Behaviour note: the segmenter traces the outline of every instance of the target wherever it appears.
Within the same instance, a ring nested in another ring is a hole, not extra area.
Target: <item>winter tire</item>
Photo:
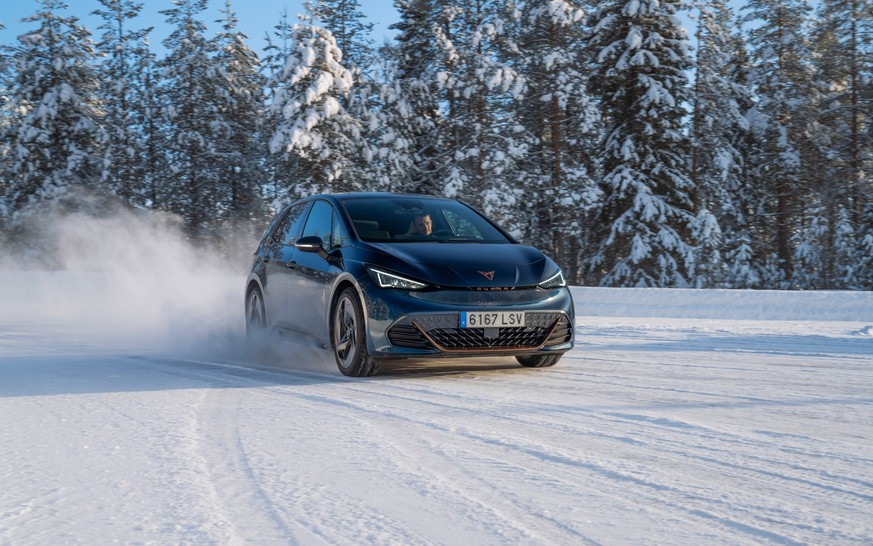
[[[250,339],[254,337],[262,337],[265,333],[267,323],[264,302],[259,288],[254,287],[250,289],[246,298],[246,331],[247,335]]]
[[[331,323],[331,336],[333,352],[339,369],[346,376],[370,376],[378,372],[378,361],[368,354],[364,327],[365,323],[361,304],[356,293],[353,288],[346,288],[339,296],[333,309]]]
[[[564,354],[550,354],[548,355],[518,356],[516,356],[516,359],[522,366],[534,368],[538,368],[554,366]]]

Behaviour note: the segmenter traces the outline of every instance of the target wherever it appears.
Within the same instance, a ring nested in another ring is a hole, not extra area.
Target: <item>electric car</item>
[[[495,355],[514,357],[524,367],[546,367],[554,365],[574,343],[574,304],[560,267],[539,250],[520,243],[480,212],[458,200],[412,194],[352,193],[312,196],[290,204],[274,217],[255,251],[245,287],[246,324],[249,335],[285,334],[314,337],[333,351],[340,372],[353,377],[374,375],[385,359]]]

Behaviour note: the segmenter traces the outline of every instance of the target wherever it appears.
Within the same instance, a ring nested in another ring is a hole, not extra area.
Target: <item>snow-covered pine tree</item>
[[[747,285],[749,281],[751,248],[745,248],[751,241],[742,198],[743,156],[736,144],[744,140],[749,127],[744,111],[751,103],[750,93],[742,81],[737,81],[741,73],[737,68],[735,52],[743,45],[732,32],[735,25],[733,14],[725,0],[705,0],[698,2],[696,71],[694,84],[691,126],[691,155],[690,176],[694,184],[693,198],[695,211],[698,216],[698,230],[695,236],[697,251],[694,285],[700,287]],[[741,278],[734,278],[733,273],[740,273]]]
[[[856,235],[851,212],[845,208],[840,207],[837,211],[831,246],[834,254],[833,269],[829,288],[858,290],[861,286],[861,281],[859,277],[859,266],[862,261],[859,251],[859,241]]]
[[[794,250],[793,262],[794,266],[791,279],[791,288],[803,290],[810,290],[824,288],[826,283],[827,275],[824,254],[825,242],[830,236],[831,227],[827,222],[826,216],[822,213],[823,205],[819,205],[811,208],[803,215],[802,224],[798,225],[792,238],[792,243]]]
[[[151,29],[130,30],[130,22],[139,15],[143,4],[132,0],[99,0],[104,8],[92,12],[102,18],[103,22],[98,28],[104,31],[96,49],[106,58],[98,68],[100,79],[100,98],[104,113],[101,134],[102,162],[100,180],[127,203],[142,205],[145,200],[145,166],[141,154],[146,145],[142,128],[138,125],[145,116],[143,97],[142,66],[149,54],[144,42]]]
[[[258,57],[246,44],[247,37],[237,29],[238,20],[231,7],[230,0],[226,0],[223,16],[221,29],[214,38],[212,48],[215,52],[212,77],[216,83],[217,126],[221,127],[221,139],[215,143],[220,172],[219,177],[222,210],[216,212],[224,216],[227,230],[223,239],[252,236],[252,228],[260,223],[251,220],[263,220],[264,212],[260,192],[266,181],[261,158],[266,155],[261,134],[264,104],[263,79],[259,72],[260,64]]]
[[[856,238],[858,242],[858,254],[857,276],[859,284],[859,288],[865,290],[873,290],[873,201],[868,201],[862,213],[861,218],[856,234]]]
[[[527,220],[517,213],[522,193],[518,183],[518,161],[526,156],[528,143],[523,128],[513,117],[516,107],[523,97],[525,81],[515,68],[520,54],[513,38],[519,14],[509,3],[493,0],[480,0],[471,4],[457,0],[444,0],[438,3],[433,26],[439,63],[437,79],[440,90],[443,116],[440,148],[448,154],[447,171],[442,174],[443,194],[461,198],[482,209],[509,230],[520,235]]]
[[[394,6],[399,10],[399,22],[390,27],[398,32],[393,46],[385,48],[384,80],[381,86],[380,132],[373,145],[376,163],[385,179],[382,185],[403,191],[440,194],[443,188],[440,174],[445,167],[446,158],[439,146],[438,126],[440,122],[439,95],[436,76],[438,69],[437,51],[433,48],[434,38],[432,18],[435,9],[433,0],[395,0]]]
[[[776,260],[770,259],[769,272],[775,267],[783,270],[781,277],[790,278],[793,258],[792,242],[793,228],[800,219],[802,201],[810,194],[809,179],[805,176],[803,159],[809,140],[805,139],[804,132],[812,118],[810,55],[804,30],[810,8],[806,0],[749,0],[743,8],[746,12],[741,21],[751,26],[748,39],[753,63],[751,83],[758,99],[751,126],[757,140],[754,152],[748,159],[753,184],[764,193],[760,212],[756,216],[759,241],[766,253],[776,256]],[[781,276],[767,275],[774,280]]]
[[[160,179],[169,170],[166,163],[167,159],[163,152],[165,142],[168,136],[164,130],[161,108],[161,96],[159,71],[154,53],[150,49],[149,37],[145,37],[142,42],[143,54],[137,58],[136,71],[140,73],[142,87],[138,96],[142,105],[134,110],[135,116],[134,125],[140,128],[144,144],[139,153],[143,176],[139,184],[144,206],[148,208],[164,208],[159,191]]]
[[[591,78],[593,91],[600,97],[607,126],[601,157],[604,170],[602,185],[604,196],[600,216],[600,247],[589,263],[600,284],[610,286],[687,286],[694,273],[694,251],[691,235],[695,222],[690,194],[693,188],[688,172],[688,137],[683,128],[684,106],[689,100],[687,71],[691,68],[689,39],[676,14],[680,2],[671,0],[609,0],[601,4],[596,14],[589,46],[597,64]]]
[[[846,277],[845,251],[847,247],[858,245],[839,240],[838,228],[844,234],[855,233],[865,202],[873,191],[873,185],[866,181],[865,160],[868,172],[873,163],[873,136],[864,130],[873,120],[864,96],[865,81],[873,81],[873,4],[868,0],[835,1],[827,0],[820,3],[812,35],[816,61],[816,88],[819,92],[818,120],[808,132],[816,146],[817,160],[806,168],[814,173],[814,198],[823,201],[822,213],[829,224],[834,226],[834,235],[823,242],[824,269],[826,276],[823,286],[830,288],[858,284]]]
[[[346,191],[361,189],[359,182],[347,175],[354,164],[353,154],[361,137],[360,123],[345,111],[342,101],[350,93],[353,83],[352,72],[342,64],[342,55],[331,33],[326,29],[301,22],[291,28],[290,52],[283,67],[271,77],[270,87],[274,94],[270,110],[281,117],[270,140],[270,151],[284,158],[290,171],[287,195],[278,197],[285,200],[327,191]]]
[[[197,16],[206,9],[207,0],[172,0],[174,8],[159,12],[167,17],[167,23],[174,30],[163,42],[169,54],[158,64],[162,69],[162,108],[169,137],[165,143],[169,169],[160,180],[162,206],[184,217],[187,234],[194,239],[201,239],[214,234],[216,227],[212,222],[217,216],[216,208],[222,201],[220,179],[222,172],[218,145],[226,135],[225,127],[219,121],[217,95],[221,85],[215,78],[212,43],[204,36],[205,25]]]
[[[351,89],[339,100],[347,113],[359,122],[362,133],[348,157],[352,160],[347,172],[347,178],[356,180],[363,188],[372,190],[387,189],[379,184],[378,176],[371,164],[373,157],[370,144],[378,138],[382,128],[379,123],[379,86],[374,79],[372,69],[375,59],[369,34],[374,24],[365,22],[367,17],[360,11],[360,3],[356,0],[308,0],[304,3],[308,18],[314,24],[330,31],[342,56],[342,64],[351,71],[353,79]]]
[[[763,222],[757,217],[767,201],[764,189],[757,185],[756,170],[747,159],[759,155],[759,149],[762,144],[751,129],[757,112],[750,85],[752,68],[744,37],[739,31],[734,37],[732,49],[731,74],[730,78],[735,84],[740,105],[739,109],[746,114],[747,129],[736,134],[733,144],[742,159],[741,169],[736,186],[725,186],[730,194],[729,202],[734,205],[733,209],[721,209],[724,214],[720,221],[724,227],[723,257],[726,265],[724,284],[725,288],[758,288],[772,285],[765,282],[766,257],[767,248],[761,243],[767,236],[760,234]]]
[[[599,199],[599,190],[591,175],[593,156],[601,131],[599,111],[588,93],[588,74],[591,67],[584,64],[579,52],[583,45],[583,28],[585,12],[580,2],[573,0],[530,0],[522,5],[519,44],[520,54],[519,70],[527,81],[526,99],[518,104],[518,116],[530,140],[530,148],[520,167],[526,194],[527,216],[530,221],[522,238],[546,250],[565,269],[565,273],[577,282],[581,271],[578,256],[587,250],[591,208]]]
[[[304,6],[313,23],[318,26],[330,30],[336,42],[336,46],[343,52],[343,62],[345,66],[352,68],[356,67],[363,70],[372,63],[373,50],[370,35],[374,24],[366,22],[366,17],[360,10],[360,3],[356,0],[305,0]]]
[[[412,96],[405,93],[408,89],[404,86],[399,74],[399,69],[394,57],[397,48],[386,45],[383,58],[379,62],[380,67],[374,71],[377,78],[370,83],[379,91],[378,108],[372,109],[367,117],[366,136],[370,153],[367,165],[367,176],[369,188],[384,191],[394,191],[432,193],[419,181],[415,181],[416,176],[422,172],[423,166],[416,163],[415,152],[416,137],[415,124],[418,119],[410,102]],[[431,126],[430,136],[434,134],[433,121],[429,119]]]
[[[271,138],[281,123],[285,121],[281,111],[266,106],[262,118],[262,147],[265,156],[264,167],[267,180],[264,195],[271,203],[285,203],[287,188],[291,181],[296,179],[295,168],[296,163],[293,158],[286,158],[281,154],[269,153]],[[264,82],[266,105],[272,104],[275,99],[276,91],[279,86],[279,80],[273,77],[283,69],[286,61],[291,52],[292,25],[289,21],[288,13],[286,9],[281,15],[278,23],[274,26],[272,31],[265,34],[267,44],[264,49],[264,55],[261,65],[261,72]]]
[[[12,114],[9,101],[10,87],[10,75],[8,69],[8,58],[5,47],[0,47],[0,245],[3,245],[6,236],[4,227],[7,216],[4,197],[7,192],[9,180],[12,174],[11,155],[11,126]],[[5,29],[4,25],[0,22],[0,30]]]
[[[833,171],[827,184],[836,190],[834,207],[841,205],[851,211],[850,220],[857,225],[866,202],[873,193],[872,175],[873,171],[873,134],[864,130],[873,124],[873,111],[869,96],[865,97],[865,86],[873,82],[873,0],[820,0],[813,36],[817,60],[818,78],[823,89],[822,122],[831,130],[827,161]],[[832,184],[836,179],[841,183]]]
[[[62,199],[72,188],[93,186],[99,178],[96,137],[101,109],[95,99],[98,84],[94,69],[94,48],[88,31],[79,25],[77,17],[64,17],[59,13],[67,7],[61,0],[39,0],[40,6],[36,14],[25,19],[26,23],[36,23],[39,27],[20,35],[18,44],[11,48],[14,76],[9,98],[15,116],[10,122],[14,178],[8,180],[5,196],[5,210],[15,221],[30,203]]]

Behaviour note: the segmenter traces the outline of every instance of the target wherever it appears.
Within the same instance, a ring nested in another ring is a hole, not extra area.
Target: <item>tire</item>
[[[379,362],[368,354],[365,331],[365,321],[360,301],[355,290],[350,287],[342,291],[333,307],[331,319],[331,343],[338,368],[343,375],[356,377],[373,376],[378,370]]]
[[[522,366],[534,368],[550,367],[555,365],[563,355],[563,353],[558,354],[537,355],[529,356],[516,356],[516,359]]]
[[[250,340],[254,338],[262,339],[266,335],[267,324],[265,308],[262,294],[258,287],[254,287],[248,291],[246,299],[246,330],[247,336]]]

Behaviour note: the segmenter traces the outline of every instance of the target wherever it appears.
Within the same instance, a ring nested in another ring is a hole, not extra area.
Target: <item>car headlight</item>
[[[373,267],[366,267],[372,279],[382,288],[389,288],[411,290],[418,290],[426,287],[426,284],[410,279]]]
[[[558,272],[543,282],[539,283],[538,287],[545,289],[552,289],[566,286],[566,282],[560,269]]]

